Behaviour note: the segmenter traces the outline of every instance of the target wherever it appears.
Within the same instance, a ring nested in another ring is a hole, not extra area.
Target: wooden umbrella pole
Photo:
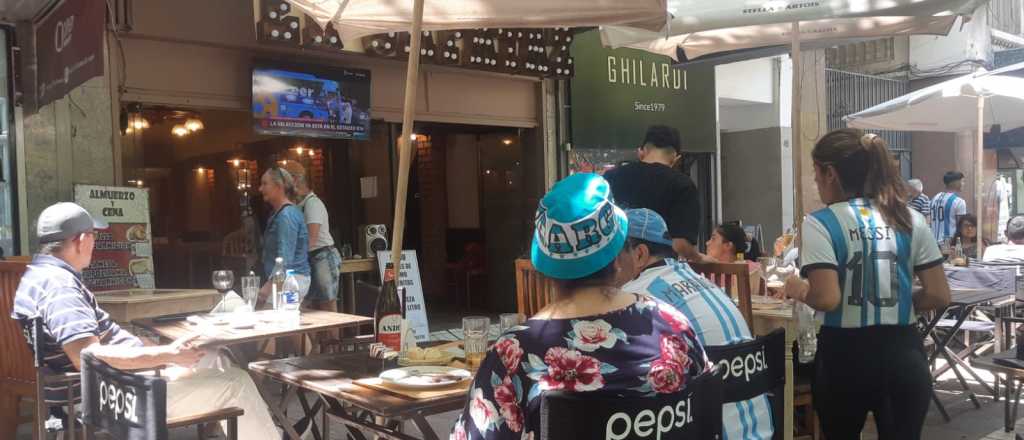
[[[792,168],[794,185],[793,224],[794,228],[799,228],[802,222],[803,212],[802,150],[801,111],[801,95],[802,75],[799,22],[792,22],[791,49],[792,70],[791,113],[791,134]],[[800,232],[794,238],[796,247],[800,247]]]
[[[984,250],[985,224],[983,219],[985,206],[984,201],[983,156],[984,114],[985,98],[979,94],[977,101],[977,121],[976,138],[975,161],[975,187],[977,227],[979,232],[977,236],[981,238],[976,240],[976,256],[980,260],[983,255]]]
[[[408,59],[403,112],[402,132],[398,141],[399,159],[398,179],[395,194],[395,214],[391,247],[391,259],[397,270],[399,266],[404,237],[406,206],[411,159],[411,139],[417,98],[418,76],[420,54],[422,22],[424,6],[424,0],[414,0],[413,21],[410,31],[410,50]]]

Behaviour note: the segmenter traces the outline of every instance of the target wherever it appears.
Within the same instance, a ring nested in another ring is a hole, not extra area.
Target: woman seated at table
[[[759,264],[744,259],[750,244],[747,240],[746,232],[738,225],[726,222],[715,229],[706,244],[708,256],[716,261],[726,263],[744,263],[748,265],[750,289],[752,294],[758,294],[760,290],[761,277]],[[736,284],[734,279],[730,293],[733,298],[737,296]],[[715,280],[720,287],[725,287],[725,280]]]
[[[627,396],[640,396],[683,391],[690,379],[708,369],[706,358],[686,317],[666,303],[648,296],[622,292],[619,288],[634,273],[626,244],[628,226],[625,214],[610,201],[608,183],[599,175],[580,173],[557,183],[541,202],[536,215],[536,226],[530,258],[538,271],[555,280],[556,295],[553,301],[524,324],[504,333],[488,352],[475,377],[465,409],[453,428],[451,439],[505,439],[540,438],[540,394],[545,391],[597,392]]]
[[[967,214],[959,217],[956,228],[956,233],[948,240],[948,247],[951,253],[954,251],[957,243],[959,241],[965,256],[973,259],[977,259],[977,246],[978,236],[977,219],[975,215],[971,214]],[[989,246],[988,240],[984,240],[985,246]]]

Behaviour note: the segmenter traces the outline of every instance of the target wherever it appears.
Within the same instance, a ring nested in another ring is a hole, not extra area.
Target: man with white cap
[[[186,367],[165,369],[164,376],[171,379],[167,385],[167,414],[169,418],[206,412],[230,406],[242,408],[245,412],[239,420],[239,438],[254,439],[273,439],[280,435],[257,389],[248,374],[236,367],[193,368],[207,353],[190,345],[192,338],[185,338],[168,345],[147,346],[138,338],[120,327],[98,305],[95,297],[82,282],[82,270],[90,265],[95,241],[95,230],[109,227],[101,220],[96,220],[80,205],[64,202],[50,206],[41,213],[37,223],[37,236],[41,249],[29,265],[18,286],[11,318],[19,321],[23,327],[28,326],[31,319],[41,318],[43,323],[42,352],[44,359],[43,369],[50,374],[79,370],[82,351],[88,350],[100,360],[115,368],[126,370],[142,370],[168,366]],[[66,389],[48,389],[48,393],[66,395]]]
[[[908,206],[922,214],[926,220],[930,220],[931,212],[931,199],[923,193],[923,182],[919,179],[909,179],[908,184],[910,190]]]
[[[650,295],[673,306],[689,319],[700,343],[705,347],[727,345],[753,340],[751,333],[740,311],[722,289],[698,274],[686,263],[677,259],[666,223],[660,215],[650,209],[631,209],[626,211],[628,222],[628,247],[631,256],[633,271],[633,279],[622,287],[621,291]],[[723,439],[771,439],[774,431],[770,402],[765,394],[749,400],[723,405]]]

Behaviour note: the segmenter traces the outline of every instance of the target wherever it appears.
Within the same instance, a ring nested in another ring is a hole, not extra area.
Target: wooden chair
[[[19,417],[19,406],[24,399],[34,400],[36,393],[35,371],[32,352],[28,348],[24,338],[23,331],[18,322],[8,317],[13,307],[15,293],[21,277],[27,266],[27,261],[20,259],[22,261],[0,261],[0,316],[0,343],[0,379],[0,387],[3,391],[0,395],[0,438],[13,438],[18,425],[33,419]]]
[[[237,440],[237,418],[244,414],[243,410],[235,407],[221,408],[214,411],[168,419],[166,411],[166,381],[159,377],[132,374],[113,368],[97,359],[90,353],[84,352],[82,356],[82,417],[86,440],[92,440],[98,431],[107,432],[112,438],[142,440],[167,440],[169,429],[187,426],[198,426],[205,423],[227,421],[227,439]],[[130,401],[131,405],[121,405],[121,401]]]
[[[526,317],[531,317],[553,300],[554,289],[554,282],[537,271],[529,259],[518,259],[515,261],[516,277],[517,307],[518,313]]]
[[[722,287],[728,293],[732,291],[734,284],[739,302],[738,307],[749,328],[753,329],[753,320],[750,275],[747,263],[689,263],[694,271]]]
[[[24,323],[23,328],[26,332],[26,340],[33,353],[33,363],[35,370],[35,423],[33,427],[33,431],[37,438],[46,438],[47,424],[51,414],[51,408],[59,408],[62,414],[60,426],[52,427],[54,431],[66,434],[69,439],[76,440],[75,406],[78,401],[79,380],[80,376],[78,372],[55,373],[44,368],[45,354],[39,349],[44,343],[43,319],[37,316]]]

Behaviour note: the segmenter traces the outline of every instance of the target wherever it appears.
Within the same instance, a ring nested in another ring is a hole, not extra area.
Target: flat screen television
[[[368,140],[370,131],[370,90],[371,76],[369,70],[343,68],[278,66],[262,65],[254,68],[252,74],[252,111],[254,129],[258,134]]]

